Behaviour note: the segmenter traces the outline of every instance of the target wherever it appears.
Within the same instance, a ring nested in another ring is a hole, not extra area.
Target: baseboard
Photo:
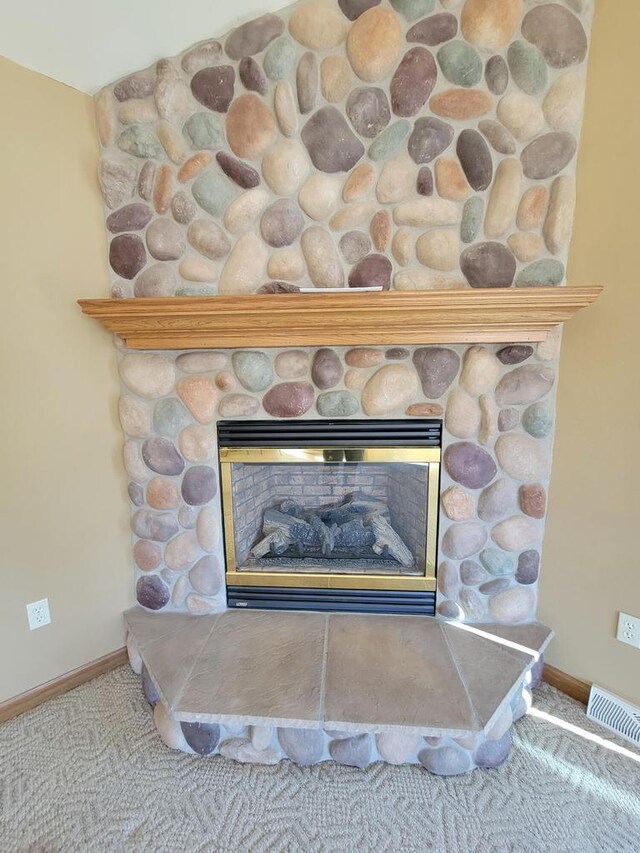
[[[543,680],[567,695],[585,705],[588,704],[589,693],[591,688],[590,684],[566,673],[549,664],[545,664],[543,672]]]
[[[17,696],[0,703],[0,723],[10,719],[36,707],[49,699],[56,697],[116,668],[127,662],[127,650],[123,647],[21,694]]]

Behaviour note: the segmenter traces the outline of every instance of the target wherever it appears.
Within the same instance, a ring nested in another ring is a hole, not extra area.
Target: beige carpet
[[[356,851],[463,851],[467,853],[562,851],[637,853],[640,849],[640,763],[537,716],[529,716],[516,726],[515,746],[507,763],[498,769],[448,779],[435,777],[417,767],[393,768],[378,763],[363,771],[328,763],[304,770],[286,761],[275,767],[242,766],[224,759],[192,757],[166,750],[154,731],[149,707],[140,694],[139,679],[124,667],[0,726],[0,851],[9,851],[260,851]],[[536,693],[535,708],[601,736],[607,733],[586,721],[583,707],[546,686]]]

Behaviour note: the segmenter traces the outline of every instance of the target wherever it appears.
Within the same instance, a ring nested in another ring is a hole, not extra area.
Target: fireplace
[[[438,420],[331,420],[327,421],[220,421],[218,431],[228,604],[232,607],[418,613],[433,615],[435,606],[437,527],[442,423]]]

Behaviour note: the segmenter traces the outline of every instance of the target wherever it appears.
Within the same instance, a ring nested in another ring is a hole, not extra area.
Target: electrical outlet
[[[616,636],[616,638],[622,642],[626,643],[635,647],[640,648],[640,617],[635,617],[623,612],[619,612],[618,626]]]
[[[43,599],[26,605],[28,619],[30,630],[34,630],[51,623],[48,599]]]

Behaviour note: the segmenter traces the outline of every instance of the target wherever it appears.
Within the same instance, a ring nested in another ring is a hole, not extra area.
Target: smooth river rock
[[[529,436],[512,433],[500,435],[496,443],[496,452],[501,468],[512,477],[521,481],[528,482],[541,480],[547,471],[548,461],[547,451],[539,442]]]
[[[279,199],[266,209],[261,217],[260,230],[264,241],[270,246],[277,248],[287,246],[294,242],[303,230],[305,220],[297,205],[289,199]]]
[[[191,80],[191,90],[196,100],[203,105],[212,110],[222,113],[226,112],[233,98],[235,79],[235,71],[233,67],[223,65],[204,68],[197,72]]]
[[[255,159],[262,155],[275,139],[277,135],[276,121],[272,113],[263,100],[253,93],[248,93],[240,96],[232,102],[227,113],[226,126],[227,137],[230,147],[239,158]]]
[[[551,431],[553,420],[553,412],[551,406],[545,402],[535,403],[526,408],[522,416],[522,424],[525,431],[535,438],[545,438]]]
[[[203,505],[212,500],[216,493],[217,489],[217,480],[216,475],[213,469],[207,466],[201,465],[188,468],[183,478],[181,490],[184,501],[191,506],[198,506]]]
[[[573,158],[577,149],[577,141],[573,135],[565,131],[559,131],[542,135],[534,140],[522,151],[521,156],[523,171],[526,177],[538,180],[546,179],[557,174],[565,168]]]
[[[537,95],[547,87],[548,70],[544,56],[534,45],[522,40],[516,40],[510,44],[507,55],[511,77],[518,86],[529,95]]]
[[[375,286],[381,286],[383,290],[388,290],[390,286],[392,267],[391,263],[386,256],[379,254],[372,254],[364,258],[353,267],[349,274],[348,280],[349,286],[353,288]]]
[[[375,138],[388,124],[390,120],[390,108],[386,94],[381,88],[373,87],[360,87],[352,90],[347,99],[345,109],[350,121],[357,133],[368,138]]]
[[[442,541],[442,550],[444,554],[452,559],[464,559],[477,553],[483,548],[487,538],[487,532],[483,524],[475,522],[463,522],[451,525],[446,531]]]
[[[120,375],[123,382],[130,390],[142,397],[150,399],[164,396],[172,391],[175,381],[175,369],[173,361],[161,355],[146,353],[132,353],[124,356],[119,365]]]
[[[522,36],[541,50],[549,65],[555,68],[564,68],[582,62],[587,54],[587,39],[585,31],[579,19],[563,6],[558,3],[548,3],[531,9],[525,16],[522,23]]]
[[[139,604],[144,607],[151,610],[160,610],[169,602],[170,594],[169,589],[162,579],[156,575],[141,577],[136,584],[136,597]]]
[[[195,199],[202,209],[214,217],[222,216],[235,194],[234,187],[225,176],[208,171],[199,175],[192,185],[191,190]]]
[[[321,88],[323,96],[328,102],[333,103],[342,101],[348,95],[352,80],[352,73],[350,65],[342,56],[331,55],[324,58],[321,63],[320,68]]]
[[[543,101],[543,112],[548,124],[555,130],[572,130],[581,117],[584,103],[585,87],[585,75],[577,71],[571,70],[557,78],[550,87]]]
[[[499,523],[492,528],[491,537],[496,544],[505,551],[520,551],[530,549],[536,542],[539,536],[538,531],[538,526],[531,520],[522,516],[514,516]]]
[[[427,101],[433,90],[437,77],[437,68],[432,53],[423,47],[413,47],[405,54],[394,74],[390,86],[391,104],[394,113],[399,116],[408,117],[417,114]]]
[[[109,263],[114,272],[121,277],[129,280],[133,279],[144,266],[147,258],[144,244],[139,236],[134,234],[118,234],[111,241],[109,248]]]
[[[475,503],[471,494],[460,486],[455,485],[449,487],[442,493],[441,500],[443,508],[448,518],[454,521],[464,521],[469,519],[473,516],[475,509]]]
[[[244,234],[238,239],[227,260],[220,276],[218,288],[220,294],[250,293],[255,291],[263,279],[268,255],[263,241],[255,234],[250,232]]]
[[[322,390],[326,390],[335,387],[340,381],[344,371],[339,357],[333,349],[325,347],[316,351],[313,358],[311,369],[311,376],[313,381],[318,388]]]
[[[416,242],[416,255],[420,263],[433,269],[444,271],[450,271],[457,265],[459,246],[457,233],[450,229],[432,229],[421,235]]]
[[[482,491],[478,500],[478,516],[486,522],[496,522],[513,513],[517,507],[516,486],[509,478],[499,478],[489,485]]]
[[[238,70],[241,81],[245,89],[264,95],[268,89],[268,83],[265,75],[262,69],[256,60],[251,57],[243,57],[240,61]]]
[[[413,362],[420,381],[424,395],[431,399],[436,399],[442,396],[453,381],[458,372],[460,361],[459,355],[453,350],[441,347],[425,347],[414,350]]]
[[[563,250],[569,241],[572,230],[576,199],[576,184],[574,176],[562,175],[554,180],[551,188],[549,205],[543,228],[543,234],[546,247],[553,254],[557,254]]]
[[[262,403],[266,412],[273,417],[280,418],[293,418],[300,417],[312,407],[314,401],[315,393],[312,384],[305,382],[287,382],[278,384],[271,388],[263,398]]]
[[[272,147],[265,155],[262,162],[262,172],[268,186],[278,195],[289,196],[298,191],[307,176],[309,169],[309,163],[307,155],[300,143],[292,139],[284,139]]]
[[[343,115],[334,106],[324,106],[315,113],[306,123],[302,131],[301,137],[308,151],[314,166],[322,172],[331,173],[350,171],[364,154],[364,147],[349,128]]]
[[[350,29],[347,40],[347,54],[352,67],[358,77],[364,81],[371,82],[382,79],[390,73],[395,64],[402,46],[403,38],[398,19],[392,10],[382,5],[370,8],[357,19]]]
[[[311,226],[304,231],[301,238],[301,248],[307,264],[308,273],[311,280],[317,287],[341,287],[344,283],[344,274],[341,262],[334,242],[329,232],[318,226]]]
[[[227,38],[225,44],[225,50],[230,59],[239,60],[246,56],[252,56],[264,50],[271,41],[283,33],[284,23],[279,16],[271,14],[267,14],[250,21],[234,29]]]
[[[142,456],[147,467],[154,472],[167,476],[175,476],[183,472],[184,466],[184,462],[172,442],[167,439],[158,437],[153,437],[146,440],[142,446]]]
[[[483,69],[483,63],[478,53],[472,46],[461,40],[455,40],[443,45],[437,52],[438,63],[446,79],[455,85],[469,88],[478,84],[482,77]]]
[[[526,587],[514,587],[489,598],[489,614],[494,621],[510,624],[515,624],[530,619],[535,606],[536,599],[532,590]],[[485,743],[494,743],[488,741]]]
[[[250,189],[260,184],[260,176],[258,172],[247,164],[233,157],[226,152],[221,152],[216,153],[216,159],[221,168],[227,176],[239,186],[244,189]]]
[[[211,259],[218,259],[224,257],[228,252],[230,248],[230,243],[224,231],[214,222],[208,219],[198,219],[191,223],[187,231],[187,239],[191,246],[202,254]]]
[[[522,0],[466,0],[462,12],[460,21],[462,33],[467,41],[484,50],[496,50],[506,45],[511,39],[519,22],[522,11],[523,4]]]
[[[273,379],[273,373],[270,359],[265,353],[258,351],[236,350],[232,356],[232,366],[239,381],[244,388],[253,392],[262,391],[269,387]]]
[[[456,146],[456,153],[469,184],[475,191],[485,190],[491,183],[493,172],[492,158],[488,147],[481,134],[473,129],[465,129],[459,135]]]
[[[389,364],[379,369],[369,380],[363,389],[361,401],[364,412],[369,416],[377,416],[403,410],[414,397],[418,390],[418,383],[416,373],[402,364]]]
[[[515,219],[520,198],[522,175],[522,168],[519,160],[514,158],[506,158],[499,163],[490,193],[486,211],[484,226],[485,235],[490,238],[502,237],[512,225]]]
[[[519,490],[519,501],[521,510],[524,514],[533,518],[540,519],[544,518],[546,510],[546,492],[544,488],[540,483],[530,484],[522,485]]]
[[[275,81],[287,78],[292,74],[297,54],[297,48],[288,37],[283,36],[272,43],[266,52],[263,61],[264,70],[268,78]]]
[[[449,433],[458,438],[469,438],[475,434],[480,424],[480,409],[477,401],[460,388],[453,388],[448,397],[445,416],[445,426]]]
[[[447,123],[432,116],[418,118],[414,124],[413,130],[408,142],[408,151],[410,156],[417,164],[430,162],[447,149],[453,140],[454,134],[453,127]]]
[[[501,55],[494,55],[488,59],[485,68],[485,80],[490,91],[495,95],[502,95],[506,89],[509,81],[509,75],[507,63]]]
[[[308,0],[295,6],[289,20],[289,30],[294,39],[304,46],[313,50],[323,51],[333,49],[343,42],[347,34],[349,27],[347,20],[333,0]]]
[[[357,397],[349,391],[332,391],[318,395],[317,404],[316,404],[318,412],[322,417],[335,418],[348,417],[359,411],[359,403]]]
[[[493,149],[500,154],[511,155],[515,153],[516,149],[515,141],[507,129],[500,123],[492,119],[483,119],[477,124],[480,131],[485,137]]]
[[[314,107],[316,103],[319,80],[319,73],[317,61],[315,54],[311,52],[306,52],[301,58],[298,64],[296,72],[296,85],[299,110],[302,115],[309,113]]]
[[[496,388],[496,401],[499,406],[528,404],[536,401],[549,392],[554,384],[555,374],[552,368],[535,365],[525,365],[516,368],[503,376]]]
[[[318,762],[323,755],[325,739],[321,730],[315,729],[278,728],[278,740],[287,757],[300,766],[309,766]]]

